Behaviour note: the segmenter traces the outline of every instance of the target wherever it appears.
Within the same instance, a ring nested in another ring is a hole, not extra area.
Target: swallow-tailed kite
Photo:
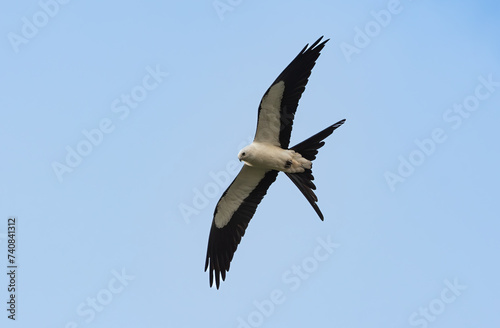
[[[216,206],[209,236],[205,270],[209,269],[209,280],[212,287],[214,278],[218,290],[220,283],[220,277],[224,281],[234,254],[256,209],[270,186],[275,180],[279,171],[284,172],[304,195],[319,216],[323,221],[323,215],[316,203],[318,199],[313,191],[316,189],[311,169],[318,150],[324,145],[324,139],[346,121],[341,120],[295,146],[288,149],[294,116],[300,99],[316,61],[327,40],[321,42],[322,36],[308,48],[307,44],[302,50],[283,71],[264,94],[259,106],[257,128],[254,141],[239,152],[238,157],[244,164],[239,174],[223,194]]]

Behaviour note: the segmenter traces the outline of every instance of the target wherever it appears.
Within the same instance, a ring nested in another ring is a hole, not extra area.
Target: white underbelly
[[[270,144],[264,143],[254,142],[254,155],[251,161],[245,161],[246,164],[251,166],[268,170],[271,169],[291,173],[303,172],[305,168],[311,169],[311,162],[305,159],[299,154],[292,150],[287,150]]]

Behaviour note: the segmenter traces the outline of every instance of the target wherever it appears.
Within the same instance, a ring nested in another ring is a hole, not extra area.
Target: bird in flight
[[[217,290],[220,284],[220,277],[224,281],[235,252],[256,209],[280,171],[284,172],[298,188],[310,203],[322,221],[323,215],[316,203],[318,199],[314,192],[316,188],[313,182],[312,163],[319,149],[324,145],[324,141],[333,131],[344,123],[345,119],[341,120],[293,147],[288,149],[294,116],[300,99],[316,61],[328,40],[321,42],[322,36],[310,46],[306,45],[302,50],[283,71],[266,91],[259,105],[257,127],[253,142],[239,152],[238,159],[244,163],[242,169],[221,197],[216,206],[209,236],[205,267],[205,271],[209,268],[209,279],[211,288],[215,279]]]

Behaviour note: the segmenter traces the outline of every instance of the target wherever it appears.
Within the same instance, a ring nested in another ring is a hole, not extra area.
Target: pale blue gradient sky
[[[231,9],[219,15],[211,2],[67,2],[45,17],[37,0],[5,4],[0,16],[0,89],[0,155],[0,265],[5,269],[7,244],[5,236],[8,215],[18,216],[18,318],[13,324],[2,307],[1,327],[246,327],[278,327],[323,326],[344,328],[373,327],[497,327],[500,289],[498,257],[500,158],[498,153],[500,92],[499,3],[492,1],[400,1],[359,1],[355,3],[316,1],[232,2]],[[322,148],[314,167],[319,205],[326,218],[322,223],[301,193],[281,174],[258,209],[238,249],[225,282],[218,291],[208,287],[208,274],[203,271],[207,242],[214,206],[229,181],[217,185],[212,175],[223,175],[236,159],[237,152],[254,134],[258,104],[265,90],[306,43],[313,43],[321,34],[330,39],[317,62],[297,112],[291,143],[297,143],[340,119],[347,119]],[[96,129],[103,120],[112,126],[72,171],[58,179],[52,166],[55,161],[66,165],[67,147],[75,149],[86,140],[82,131]],[[376,26],[372,13],[389,8],[399,9],[380,30],[372,30],[369,44],[347,58],[341,45],[355,45],[357,31]],[[391,188],[385,178],[411,156],[423,162]],[[23,38],[23,25],[35,17],[42,26],[17,47],[10,42],[14,33]],[[431,139],[434,129],[441,131],[441,141],[423,158],[414,140]],[[124,116],[126,104],[121,96],[135,92],[140,101]],[[318,238],[338,244],[332,253],[318,251]],[[0,300],[5,308],[7,276],[0,277]],[[465,101],[474,112],[448,112]],[[305,264],[311,272],[301,278],[292,267]],[[480,79],[491,76],[493,84],[483,88]],[[189,206],[197,212],[187,217],[180,210]],[[454,281],[467,289],[449,290]],[[430,320],[420,313],[430,306]],[[271,296],[280,303],[268,307]],[[474,104],[477,88],[482,99]],[[149,71],[159,71],[156,81]],[[205,198],[195,198],[198,190]]]

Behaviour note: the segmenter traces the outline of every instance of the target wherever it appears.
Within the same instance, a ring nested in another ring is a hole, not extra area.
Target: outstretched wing
[[[266,170],[244,165],[240,172],[232,183],[223,194],[215,209],[214,216],[210,232],[205,267],[205,271],[209,268],[209,274],[210,286],[213,286],[214,274],[217,289],[219,288],[220,282],[220,276],[224,280],[234,254],[257,207],[266,193],[269,187],[276,179],[278,172],[273,170]]]
[[[254,141],[270,143],[284,149],[288,148],[294,116],[300,99],[316,61],[327,40],[320,42],[323,37],[321,37],[309,47],[306,45],[298,55],[294,59],[283,71],[264,94],[259,107],[257,129]]]

